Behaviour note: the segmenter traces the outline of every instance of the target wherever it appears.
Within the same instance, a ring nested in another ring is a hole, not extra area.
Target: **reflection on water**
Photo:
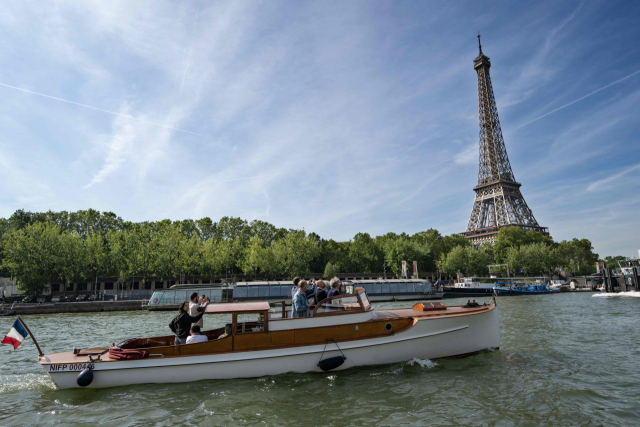
[[[563,293],[550,295],[499,298],[501,321],[501,349],[464,358],[433,361],[414,359],[404,363],[317,374],[291,374],[243,380],[203,381],[185,384],[142,385],[109,389],[57,391],[37,363],[37,351],[29,339],[15,352],[8,346],[0,346],[0,425],[82,425],[93,424],[127,426],[214,425],[258,424],[287,425],[637,425],[640,418],[640,374],[637,365],[640,360],[639,300],[634,298],[593,298],[591,293]],[[168,324],[175,312],[124,312],[117,313],[29,316],[25,318],[45,352],[63,351],[76,347],[104,346],[130,337],[168,334]],[[9,331],[14,318],[0,318],[0,335]],[[204,326],[220,327],[229,319],[219,319],[214,325],[208,316]],[[409,306],[405,303],[373,304],[378,308]]]

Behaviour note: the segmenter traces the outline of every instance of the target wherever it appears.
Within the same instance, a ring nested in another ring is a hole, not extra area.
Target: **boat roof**
[[[266,300],[261,302],[253,302],[231,303],[222,303],[210,304],[205,308],[205,313],[212,313],[217,314],[228,313],[251,312],[256,312],[267,311],[270,309],[270,305]]]

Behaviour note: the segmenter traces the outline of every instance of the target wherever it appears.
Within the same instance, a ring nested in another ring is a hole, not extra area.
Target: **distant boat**
[[[493,289],[496,295],[530,295],[547,294],[556,293],[560,291],[552,291],[549,285],[543,284],[518,284],[510,282],[497,282]]]
[[[445,298],[458,297],[475,297],[490,296],[493,294],[493,290],[496,280],[495,278],[474,278],[464,278],[457,282],[452,286],[444,286],[443,289]]]

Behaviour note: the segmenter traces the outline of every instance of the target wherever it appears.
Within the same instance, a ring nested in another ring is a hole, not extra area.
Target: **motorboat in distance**
[[[128,339],[116,346],[63,352],[40,356],[39,362],[59,389],[80,387],[99,388],[148,383],[177,383],[238,378],[253,378],[290,372],[301,373],[342,370],[358,366],[398,363],[416,358],[432,359],[473,354],[486,349],[495,349],[500,347],[499,314],[495,299],[489,304],[474,307],[446,306],[440,302],[423,302],[410,308],[374,310],[363,288],[356,288],[353,294],[335,296],[322,301],[313,309],[310,317],[291,317],[282,302],[255,302],[210,304],[204,310],[207,315],[231,315],[232,322],[220,328],[204,331],[208,342],[174,345],[174,335]]]

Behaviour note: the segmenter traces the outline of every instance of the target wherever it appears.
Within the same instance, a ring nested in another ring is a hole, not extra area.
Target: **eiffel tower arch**
[[[489,58],[483,54],[480,42],[480,35],[478,35],[479,55],[474,61],[474,68],[477,72],[479,112],[479,163],[478,184],[474,189],[476,194],[466,232],[460,233],[475,244],[487,242],[494,243],[496,235],[501,228],[516,226],[526,230],[534,230],[548,235],[548,228],[539,225],[520,191],[521,184],[516,181],[508,158],[500,124],[489,71],[491,64]]]

